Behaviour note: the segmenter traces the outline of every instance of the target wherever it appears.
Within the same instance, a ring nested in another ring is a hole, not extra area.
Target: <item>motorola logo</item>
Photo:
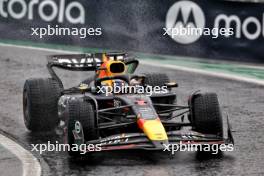
[[[0,0],[0,17],[5,18],[10,18],[18,20],[25,18],[29,20],[33,20],[39,16],[43,21],[47,22],[56,21],[59,23],[63,23],[67,21],[68,22],[74,24],[84,24],[85,22],[85,9],[83,5],[79,2],[77,1],[70,1],[66,2],[66,0]],[[72,15],[74,10],[78,15],[74,16]],[[48,8],[49,10],[44,10]]]
[[[166,18],[166,29],[173,29],[179,31],[183,29],[191,29],[195,28],[201,30],[205,27],[205,17],[203,12],[201,8],[195,3],[191,1],[187,1],[183,0],[185,1],[180,1],[173,4],[168,11]],[[191,33],[188,33],[184,35],[170,35],[172,39],[181,44],[188,44],[192,43],[196,41],[201,37],[202,33],[200,32],[195,32]]]

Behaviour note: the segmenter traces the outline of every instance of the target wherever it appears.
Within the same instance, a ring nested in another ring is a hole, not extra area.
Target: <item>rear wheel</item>
[[[145,76],[144,84],[152,86],[157,86],[161,87],[165,85],[165,83],[171,82],[170,81],[169,77],[165,74],[161,73],[146,73],[144,74]]]
[[[168,78],[167,74],[159,73],[145,73],[144,75],[146,76],[144,82],[145,85],[154,86],[152,87],[157,86],[161,87],[165,85],[165,83],[169,83],[170,81],[169,76]],[[175,102],[175,96],[160,97],[160,96],[158,97],[151,97],[153,104],[174,104]],[[157,106],[156,108],[157,112],[161,112],[162,111],[171,109],[171,107],[165,107]],[[169,118],[173,115],[172,111],[171,113],[166,113],[168,114],[163,117],[168,118]],[[171,90],[168,89],[169,93]]]
[[[61,93],[61,88],[59,83],[55,80],[50,78],[44,79],[30,79],[26,81],[24,85],[23,96],[23,103],[24,121],[25,125],[29,130],[34,131],[49,131],[55,128],[59,122],[58,113],[58,108],[57,103]]]
[[[77,101],[73,101],[69,102],[69,117],[67,134],[68,144],[70,144],[71,148],[76,144],[76,143],[73,132],[75,129],[75,132],[78,131],[78,125],[80,129],[78,136],[79,135],[83,137],[81,144],[87,141],[93,140],[98,138],[98,136],[96,128],[96,121],[94,113],[93,105],[89,102],[84,101],[80,100],[75,100]],[[79,156],[81,155],[80,151],[75,151],[69,150],[69,155],[74,156]]]

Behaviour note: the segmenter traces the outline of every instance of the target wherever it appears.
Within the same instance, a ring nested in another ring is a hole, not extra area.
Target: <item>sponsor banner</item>
[[[86,47],[107,48],[117,50],[123,50],[136,51],[161,54],[168,54],[218,59],[258,62],[264,62],[262,55],[262,44],[264,40],[264,4],[260,3],[248,3],[224,1],[206,0],[182,0],[178,1],[172,0],[150,0],[146,1],[136,0],[131,1],[121,0],[93,0],[89,1],[85,0],[0,0],[0,39],[6,39],[27,40],[48,43],[67,44]]]

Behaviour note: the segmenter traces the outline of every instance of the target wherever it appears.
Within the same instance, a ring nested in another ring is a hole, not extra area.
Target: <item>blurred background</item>
[[[20,43],[29,45],[44,44],[45,47],[60,47],[66,46],[82,47],[78,50],[90,49],[119,50],[157,54],[161,54],[204,58],[212,60],[229,60],[233,61],[262,63],[264,62],[262,54],[264,34],[264,6],[263,1],[250,0],[236,1],[212,0],[184,0],[180,1],[170,0],[148,0],[144,1],[138,0],[131,1],[117,0],[113,1],[109,0],[100,0],[96,1],[78,0],[73,1],[67,0],[36,1],[30,0],[11,0],[2,2],[0,14],[0,42],[9,43]],[[225,29],[232,28],[235,33],[230,36],[219,35],[217,38],[212,38],[212,35],[184,36],[176,36],[164,35],[165,31],[164,28],[176,28],[182,25],[184,27],[191,26],[199,28],[207,28],[212,29],[216,27]],[[101,28],[102,35],[91,35],[81,39],[78,35],[46,35],[41,38],[32,34],[32,28],[47,28],[48,25],[54,28]],[[56,46],[48,46],[48,44],[56,44]]]

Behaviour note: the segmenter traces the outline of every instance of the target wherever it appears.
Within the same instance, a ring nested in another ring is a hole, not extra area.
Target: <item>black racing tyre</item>
[[[165,74],[161,73],[144,73],[145,77],[144,84],[152,86],[164,86],[164,84],[170,82],[170,81],[169,77]]]
[[[223,125],[221,111],[219,106],[219,102],[216,93],[206,93],[202,94],[198,94],[198,95],[194,97],[192,104],[193,112],[193,117],[191,117],[194,129],[198,132],[204,133],[207,134],[212,134],[217,135],[220,137],[224,136],[223,135]]]
[[[165,83],[169,83],[170,81],[169,76],[168,78],[167,74],[159,73],[144,73],[145,77],[146,75],[144,82],[145,85],[156,86],[157,86],[161,87],[165,85]],[[169,97],[159,97],[155,98],[153,97],[151,98],[154,105],[155,104],[174,104],[175,102],[175,97],[173,96]],[[157,112],[163,111],[165,110],[172,109],[169,107],[159,107],[157,106],[156,108]],[[174,113],[168,113],[168,115],[164,117],[166,118],[170,118],[173,114]],[[167,90],[170,92],[170,89]]]
[[[38,79],[27,79],[24,85],[23,96],[23,105],[24,121],[25,125],[29,130],[33,132],[38,131],[48,131],[52,130],[57,126],[59,121],[58,114],[58,108],[57,103],[60,96],[62,88],[61,88],[59,83],[55,80],[50,78],[42,78]]]
[[[89,102],[80,100],[76,100],[74,101],[70,101],[68,107],[69,105],[69,117],[67,135],[68,144],[71,146],[75,143],[73,134],[72,132],[75,128],[75,124],[78,120],[79,121],[82,127],[84,139],[86,141],[95,140],[93,139],[98,139],[98,136],[96,128],[97,127],[93,105]],[[75,151],[69,150],[69,155],[72,156],[80,156],[80,152],[79,151]]]

